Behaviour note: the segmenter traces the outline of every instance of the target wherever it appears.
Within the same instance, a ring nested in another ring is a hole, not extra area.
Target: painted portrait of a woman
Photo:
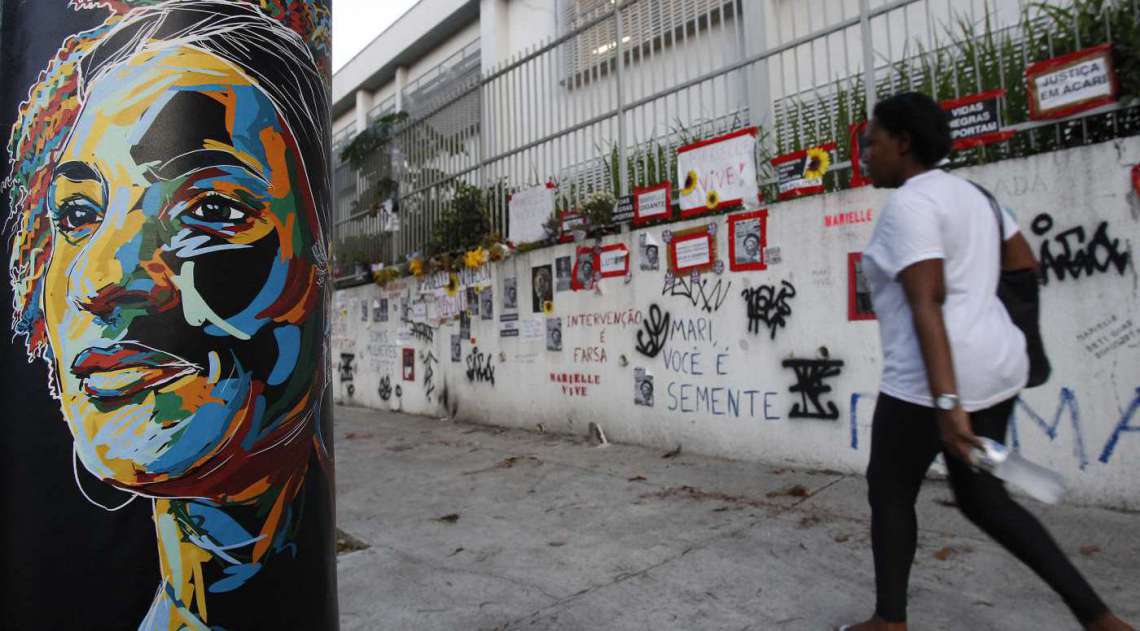
[[[274,628],[274,620],[291,620],[295,628],[336,628],[329,417],[326,311],[328,291],[328,128],[327,60],[314,43],[328,27],[327,1],[118,0],[76,3],[109,13],[104,24],[68,38],[21,105],[8,145],[9,242],[14,334],[24,342],[29,360],[47,363],[50,387],[73,439],[75,464],[132,500],[152,503],[160,567],[139,569],[154,574],[155,594],[140,629],[219,629]]]

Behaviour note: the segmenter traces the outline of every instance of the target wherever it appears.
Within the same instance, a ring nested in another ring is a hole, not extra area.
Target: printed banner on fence
[[[1107,43],[1030,65],[1025,71],[1028,84],[1030,119],[1046,119],[1059,118],[1115,102],[1118,84],[1112,60],[1112,45]]]
[[[551,183],[521,190],[511,196],[508,204],[510,226],[508,239],[513,242],[520,243],[539,241],[545,237],[544,224],[553,214],[555,209],[555,186]]]
[[[612,222],[617,224],[630,222],[634,216],[634,197],[631,195],[617,197],[612,215]]]
[[[747,208],[757,208],[760,200],[755,159],[757,127],[750,127],[680,147],[677,151],[677,176],[682,185],[680,192],[681,217],[689,217],[729,207],[743,205]]]
[[[835,141],[826,144],[801,150],[775,158],[771,162],[777,173],[779,197],[782,200],[823,192],[824,188],[823,179],[832,164],[832,154],[837,148]]]
[[[941,102],[941,108],[948,113],[953,149],[961,149],[1005,141],[1015,134],[1011,131],[1003,131],[1000,104],[1000,100],[1005,94],[1005,89],[997,89]]]

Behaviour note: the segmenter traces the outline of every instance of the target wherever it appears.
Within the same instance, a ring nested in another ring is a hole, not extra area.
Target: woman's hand
[[[953,456],[969,464],[973,462],[972,451],[975,447],[982,447],[981,442],[972,430],[967,413],[961,407],[957,407],[952,410],[946,411],[938,410],[937,417],[942,442],[947,452]]]

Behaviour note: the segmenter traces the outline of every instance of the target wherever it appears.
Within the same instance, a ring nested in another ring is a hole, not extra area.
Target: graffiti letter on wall
[[[1140,409],[1140,388],[1136,388],[1136,395],[1116,426],[1098,459],[1101,462],[1107,464],[1113,453],[1116,447],[1121,434],[1127,432],[1140,432],[1140,427],[1134,426],[1130,424],[1138,409]]]
[[[1013,448],[1019,450],[1020,444],[1018,426],[1016,422],[1016,410],[1020,407],[1052,441],[1056,439],[1062,413],[1067,409],[1074,434],[1074,456],[1078,461],[1080,469],[1084,469],[1088,464],[1079,410],[1075,393],[1067,387],[1061,387],[1059,395],[1059,402],[1051,422],[1046,422],[1044,418],[1030,407],[1021,397],[1018,398],[1009,425],[1009,431]]]
[[[657,304],[652,304],[649,311],[649,319],[643,322],[644,329],[637,332],[635,349],[640,353],[651,358],[656,357],[661,351],[668,336],[670,327],[670,314],[666,311],[662,317],[662,311]],[[649,339],[644,338],[647,334]]]
[[[1047,238],[1042,241],[1039,252],[1042,274],[1042,285],[1048,285],[1050,270],[1058,281],[1064,281],[1067,274],[1076,280],[1082,275],[1091,276],[1096,272],[1104,273],[1113,268],[1122,275],[1130,262],[1130,252],[1119,250],[1120,240],[1110,238],[1107,233],[1108,223],[1103,220],[1095,230],[1091,239],[1086,242],[1086,230],[1079,226],[1064,230],[1056,234],[1051,240]],[[1031,228],[1035,235],[1045,237],[1054,227],[1054,220],[1048,213],[1041,213],[1032,221]],[[1060,251],[1056,253],[1052,250],[1053,241],[1059,246]]]
[[[433,381],[434,371],[434,364],[438,362],[431,350],[419,353],[421,362],[425,365],[424,378],[423,384],[425,389],[425,395],[429,403],[432,399],[432,395],[435,389]]]
[[[705,278],[697,278],[681,275],[675,275],[671,272],[666,274],[662,292],[662,296],[680,296],[686,298],[692,306],[697,307],[709,313],[717,311],[726,299],[732,282],[719,279],[709,287],[711,281]]]
[[[789,418],[806,418],[834,420],[839,417],[838,408],[833,401],[821,402],[820,397],[832,390],[831,386],[823,383],[823,380],[840,375],[843,360],[830,360],[825,349],[821,349],[822,359],[789,359],[782,362],[783,367],[793,369],[797,383],[789,388],[790,393],[799,393],[802,401],[794,404],[789,414]]]
[[[777,294],[774,286],[764,285],[743,290],[742,295],[746,301],[747,315],[749,322],[749,333],[760,333],[761,322],[770,329],[770,339],[774,339],[778,329],[786,326],[786,317],[791,315],[791,308],[787,301],[796,295],[796,288],[786,281],[782,281],[780,289]]]
[[[473,347],[470,353],[466,358],[467,368],[466,374],[469,381],[474,382],[489,382],[492,386],[495,383],[493,361],[492,356],[488,353],[483,353],[479,351],[478,347]]]
[[[392,393],[391,379],[387,374],[381,378],[378,389],[378,394],[381,399],[386,402],[390,400]]]

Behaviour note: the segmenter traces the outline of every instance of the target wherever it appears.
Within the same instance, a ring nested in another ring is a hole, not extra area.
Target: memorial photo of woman
[[[308,33],[329,27],[325,2],[172,0],[107,3],[112,13],[100,27],[71,36],[28,93],[8,142],[14,332],[23,338],[29,358],[48,362],[51,390],[74,439],[75,462],[107,484],[152,502],[160,565],[154,569],[156,592],[142,629],[249,628],[285,617],[309,629],[336,627],[331,518],[331,456],[322,408],[329,376],[325,310],[328,290],[327,58],[316,54]],[[273,18],[291,13],[289,25]]]

